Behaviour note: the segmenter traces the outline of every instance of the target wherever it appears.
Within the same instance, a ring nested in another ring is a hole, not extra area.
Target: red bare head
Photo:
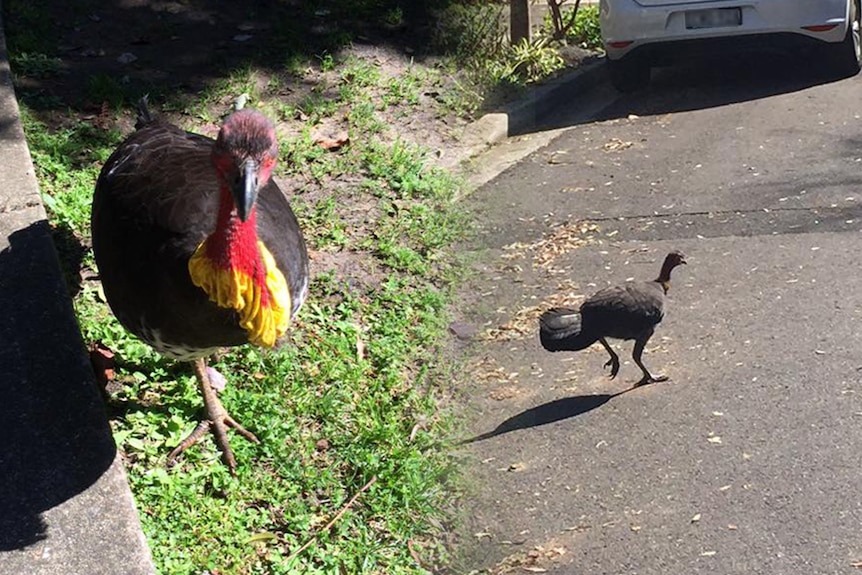
[[[230,189],[238,216],[243,221],[247,220],[253,209],[259,190],[268,183],[278,155],[278,146],[274,126],[262,113],[252,110],[240,110],[229,116],[223,123],[212,151],[212,158],[219,178],[223,185]]]

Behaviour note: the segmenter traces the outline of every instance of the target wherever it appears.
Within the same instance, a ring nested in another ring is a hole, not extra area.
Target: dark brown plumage
[[[664,314],[664,302],[669,285],[672,270],[678,265],[687,263],[682,252],[672,251],[665,259],[657,279],[647,282],[634,282],[619,286],[602,289],[583,302],[579,310],[556,308],[547,311],[540,318],[540,340],[544,348],[550,351],[576,351],[584,349],[597,341],[603,345],[610,355],[610,360],[604,365],[611,368],[611,378],[616,377],[620,366],[619,358],[605,339],[610,338],[635,341],[632,357],[643,373],[643,377],[636,385],[667,380],[666,376],[653,376],[644,365],[641,358],[644,348]]]
[[[308,285],[308,260],[302,232],[286,198],[270,177],[278,152],[273,125],[259,113],[245,109],[227,118],[216,140],[184,131],[168,123],[152,119],[143,101],[136,131],[115,150],[102,169],[95,190],[92,211],[93,248],[107,300],[118,319],[130,331],[166,356],[194,362],[208,418],[202,427],[212,426],[225,460],[233,472],[235,462],[226,439],[225,426],[233,426],[250,439],[257,440],[229,417],[209,385],[204,357],[221,347],[253,343],[273,345],[304,301]],[[204,434],[199,428],[192,439]],[[192,259],[199,263],[194,273]]]

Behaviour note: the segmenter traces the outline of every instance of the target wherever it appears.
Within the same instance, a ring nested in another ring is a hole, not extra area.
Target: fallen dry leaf
[[[606,152],[615,152],[624,150],[631,147],[635,144],[630,141],[624,141],[617,138],[612,138],[601,147]]]
[[[511,381],[510,372],[504,367],[499,365],[494,358],[488,357],[484,357],[472,365],[469,370],[472,374],[474,379],[484,383],[503,382],[507,382]]]
[[[96,379],[97,383],[102,389],[106,388],[107,384],[115,378],[115,370],[114,353],[106,346],[100,342],[92,344],[90,351],[90,360]]]
[[[220,372],[213,368],[207,365],[206,370],[207,376],[209,380],[210,386],[217,392],[223,392],[227,385],[227,381],[225,377]]]
[[[501,388],[491,391],[488,395],[490,398],[496,401],[501,401],[515,397],[521,393],[520,387],[512,385],[514,386],[505,386]]]
[[[347,131],[343,131],[332,137],[319,137],[315,140],[315,144],[327,151],[336,151],[347,145],[349,142],[349,136]]]
[[[365,357],[365,345],[359,333],[357,333],[356,338],[355,344],[356,350],[357,361],[362,361]]]

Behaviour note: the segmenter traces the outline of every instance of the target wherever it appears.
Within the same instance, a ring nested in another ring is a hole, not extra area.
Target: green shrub
[[[566,29],[565,39],[568,44],[573,44],[589,49],[602,49],[603,45],[601,38],[601,33],[599,17],[599,9],[597,5],[583,5],[579,7],[573,26]],[[548,14],[543,22],[542,33],[552,37],[555,32],[550,14]],[[562,11],[563,22],[570,22],[574,7]]]
[[[516,83],[527,83],[539,81],[547,77],[564,66],[564,62],[557,48],[545,37],[540,37],[531,41],[525,39],[515,45],[510,47],[506,55],[504,72],[500,79],[512,81]]]

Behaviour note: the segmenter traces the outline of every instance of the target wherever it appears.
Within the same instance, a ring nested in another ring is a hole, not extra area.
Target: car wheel
[[[650,66],[646,63],[629,56],[616,60],[607,60],[608,69],[610,78],[612,84],[618,91],[626,93],[634,92],[644,88],[649,84],[651,72]]]
[[[835,64],[836,72],[845,77],[857,74],[862,68],[862,10],[860,10],[860,0],[851,0],[850,9],[850,20],[847,32],[844,41],[839,45],[835,47]]]

